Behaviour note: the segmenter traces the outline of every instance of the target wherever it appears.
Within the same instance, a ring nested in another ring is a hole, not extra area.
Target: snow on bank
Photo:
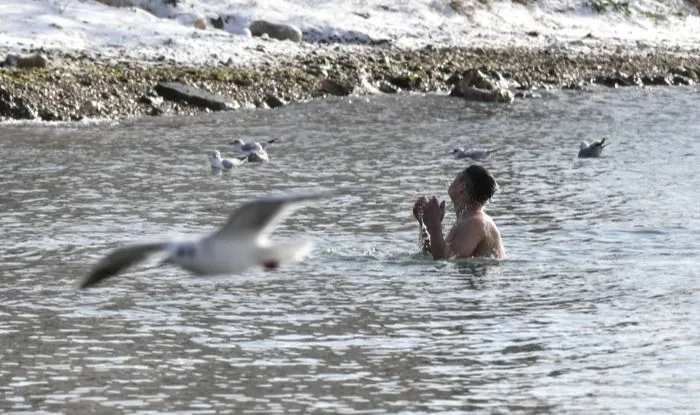
[[[487,47],[530,46],[580,49],[640,45],[670,47],[688,50],[700,48],[700,20],[697,9],[682,0],[531,0],[528,6],[506,0],[493,0],[489,7],[480,5],[479,0],[181,0],[177,7],[163,6],[164,0],[131,0],[142,7],[111,8],[94,0],[0,0],[0,52],[21,52],[36,48],[66,51],[79,51],[122,60],[154,61],[165,59],[184,64],[215,64],[230,59],[237,65],[253,64],[279,56],[293,56],[320,47],[315,41],[331,35],[358,43],[356,39],[387,40],[398,47],[418,47],[426,44]],[[251,38],[245,29],[255,18],[293,24],[304,30],[307,41],[300,44]],[[193,27],[196,18],[209,18],[226,17],[224,30],[215,29],[210,24],[203,30]],[[601,13],[594,11],[590,3],[602,5]],[[450,3],[462,5],[457,13]],[[535,30],[540,36],[528,36]],[[590,32],[594,37],[583,39]]]

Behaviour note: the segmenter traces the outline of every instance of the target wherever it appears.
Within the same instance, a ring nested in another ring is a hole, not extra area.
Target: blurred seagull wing
[[[79,286],[82,290],[98,283],[103,280],[118,274],[135,264],[146,261],[150,256],[163,251],[167,249],[169,243],[160,242],[158,243],[148,243],[131,245],[116,249],[100,260],[88,275],[82,279]]]
[[[287,196],[274,196],[261,199],[247,203],[231,214],[226,224],[219,231],[214,234],[214,238],[235,238],[244,236],[257,235],[260,237],[265,237],[272,233],[276,227],[286,218],[312,201],[328,196],[331,193],[317,193],[313,194],[306,194]]]

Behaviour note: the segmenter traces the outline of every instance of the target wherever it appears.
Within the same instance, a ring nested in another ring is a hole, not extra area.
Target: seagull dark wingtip
[[[135,264],[144,261],[149,255],[167,248],[168,243],[162,242],[155,242],[153,243],[148,243],[125,246],[114,251],[100,260],[87,276],[80,281],[79,286],[82,289],[88,288],[95,285],[104,280],[119,274]]]
[[[84,290],[88,288],[92,287],[96,285],[101,281],[107,278],[113,274],[102,268],[97,268],[91,272],[79,282],[78,287],[79,289]]]
[[[104,259],[93,268],[88,275],[87,275],[80,281],[79,286],[82,289],[86,289],[94,286],[106,279],[107,279],[116,275],[123,271],[127,266],[121,263],[113,261],[114,257],[111,256]]]

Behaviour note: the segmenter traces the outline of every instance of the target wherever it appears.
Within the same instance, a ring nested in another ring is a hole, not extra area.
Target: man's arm
[[[431,252],[433,256],[433,259],[448,259],[451,255],[451,251],[449,245],[445,241],[444,237],[441,223],[436,224],[434,223],[426,223],[427,230],[430,235],[431,247]]]
[[[415,203],[413,209],[413,215],[418,221],[420,228],[420,239],[421,249],[423,253],[432,253],[430,233],[427,226],[424,221],[424,208],[429,202],[425,196],[421,196]],[[443,219],[445,214],[445,201],[442,201],[439,206],[441,212],[440,217],[440,223]]]
[[[451,255],[449,248],[444,239],[442,227],[442,221],[444,217],[445,209],[445,202],[439,203],[436,197],[433,197],[423,205],[423,222],[430,236],[430,251],[433,255],[433,259],[448,259]]]

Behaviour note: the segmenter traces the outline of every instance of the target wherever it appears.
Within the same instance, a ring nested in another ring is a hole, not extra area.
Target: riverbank
[[[555,88],[584,88],[592,83],[609,86],[678,85],[694,84],[700,82],[700,53],[671,51],[659,48],[602,50],[598,53],[518,47],[504,48],[467,48],[427,47],[409,50],[385,46],[365,46],[349,50],[318,49],[305,55],[245,66],[224,62],[214,65],[191,67],[178,64],[140,64],[128,61],[114,62],[79,54],[33,51],[46,57],[45,66],[30,68],[0,68],[0,116],[4,119],[38,119],[48,121],[80,120],[89,117],[116,119],[141,116],[188,115],[215,109],[266,108],[333,95],[414,92],[435,92],[448,94],[460,74],[469,69],[480,69],[487,73],[500,74],[514,91],[532,91]],[[199,89],[228,104],[218,107],[166,93],[158,86],[173,81]]]

